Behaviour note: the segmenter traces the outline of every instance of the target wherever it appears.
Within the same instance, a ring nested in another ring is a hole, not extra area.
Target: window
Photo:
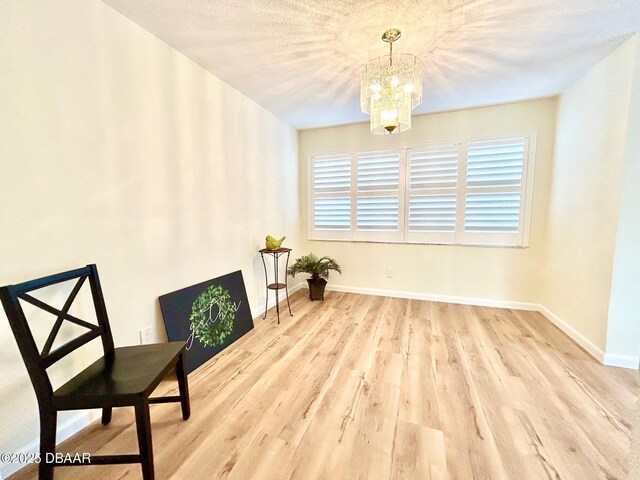
[[[317,240],[339,240],[501,246],[528,246],[528,231],[532,193],[535,135],[509,138],[464,141],[384,150],[368,150],[341,154],[310,157],[309,239]]]

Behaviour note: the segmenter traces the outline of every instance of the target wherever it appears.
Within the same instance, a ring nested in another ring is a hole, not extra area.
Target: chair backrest
[[[101,337],[105,356],[108,360],[113,358],[114,346],[96,265],[92,264],[82,268],[48,276],[18,284],[0,287],[0,297],[8,319],[40,404],[51,402],[53,390],[46,369],[75,350],[96,338]],[[21,304],[21,300],[57,316],[56,320],[42,350],[39,350]],[[77,281],[62,309],[57,309],[30,295],[29,292],[75,279]],[[97,320],[97,325],[82,320],[68,313],[82,286],[88,278]],[[88,331],[50,351],[64,320],[85,327]]]

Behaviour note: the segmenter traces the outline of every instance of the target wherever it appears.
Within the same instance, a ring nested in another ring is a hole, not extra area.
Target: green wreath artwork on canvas
[[[191,324],[190,328],[192,332],[191,339],[186,349],[189,349],[194,337],[198,339],[203,345],[212,347],[222,345],[227,337],[232,331],[236,313],[239,307],[232,300],[229,291],[218,285],[212,285],[199,295],[195,300],[192,306],[192,311],[189,318]]]

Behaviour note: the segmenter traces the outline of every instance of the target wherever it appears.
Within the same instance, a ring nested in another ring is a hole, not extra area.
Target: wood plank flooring
[[[330,292],[324,302],[310,302],[301,291],[292,297],[293,318],[284,314],[278,326],[271,311],[266,321],[256,320],[256,329],[190,376],[192,419],[182,422],[178,404],[160,404],[151,406],[156,473],[157,479],[304,480],[391,480],[408,479],[431,480],[622,480],[626,478],[632,414],[638,386],[638,372],[601,366],[539,313]],[[132,411],[117,408],[108,428],[95,423],[63,444],[59,451],[91,452],[97,454],[138,452]],[[115,466],[68,467],[56,469],[56,479],[141,479],[139,465]],[[36,478],[36,468],[28,467],[12,476],[13,480]],[[171,382],[158,387],[168,392],[177,390]]]

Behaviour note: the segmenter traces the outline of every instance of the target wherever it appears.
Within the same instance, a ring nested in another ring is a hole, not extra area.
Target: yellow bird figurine
[[[281,239],[276,239],[270,235],[267,235],[265,241],[266,239],[266,248],[269,250],[277,250],[285,239],[287,237],[283,236]]]

